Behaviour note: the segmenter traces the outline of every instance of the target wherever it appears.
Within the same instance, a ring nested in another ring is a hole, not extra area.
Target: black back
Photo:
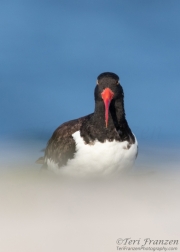
[[[75,149],[75,142],[72,136],[72,134],[79,130],[80,130],[81,127],[83,122],[88,121],[92,114],[70,121],[67,122],[59,126],[54,132],[52,136],[48,142],[47,146],[45,150],[45,156],[43,161],[44,162],[46,167],[46,159],[48,159],[52,160],[56,163],[58,163],[59,167],[60,167],[67,164],[68,159],[72,159],[74,157]]]

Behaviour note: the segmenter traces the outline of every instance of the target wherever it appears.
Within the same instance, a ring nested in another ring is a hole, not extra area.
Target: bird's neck
[[[92,142],[92,143],[96,140],[97,140],[103,143],[103,142],[107,140],[110,141],[116,140],[117,141],[125,141],[134,142],[135,140],[133,135],[129,127],[125,118],[124,105],[122,101],[117,101],[117,100],[111,102],[109,110],[109,113],[108,124],[106,128],[105,117],[105,109],[104,102],[102,101],[96,101],[95,106],[95,110],[93,114],[91,115],[90,120],[85,121],[82,126],[81,129],[81,137],[83,137],[85,143],[89,143]]]
[[[115,128],[118,129],[125,119],[125,114],[123,101],[112,101],[109,108],[108,128],[109,129],[111,130]],[[95,109],[93,119],[97,121],[101,128],[102,126],[106,127],[105,124],[105,109],[104,102],[102,101],[97,101],[95,104]]]

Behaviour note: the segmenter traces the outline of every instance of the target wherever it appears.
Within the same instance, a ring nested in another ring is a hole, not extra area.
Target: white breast
[[[53,163],[51,160],[47,160],[48,168],[58,173],[64,174],[77,175],[87,175],[91,174],[94,175],[103,174],[103,175],[121,172],[125,170],[128,171],[133,165],[136,158],[137,152],[137,148],[138,144],[136,138],[134,142],[128,150],[128,141],[121,142],[115,141],[115,140],[111,142],[107,141],[103,143],[96,141],[92,145],[88,144],[85,144],[83,139],[80,135],[80,131],[77,131],[72,135],[76,143],[76,152],[74,158],[68,161],[66,166],[58,168],[57,164]]]

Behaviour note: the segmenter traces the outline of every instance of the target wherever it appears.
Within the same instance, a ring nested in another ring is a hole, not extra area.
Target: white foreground
[[[179,148],[174,148],[170,145],[164,145],[167,149],[149,145],[145,146],[140,145],[140,149],[133,173],[109,179],[108,176],[88,179],[82,178],[67,178],[67,176],[58,176],[52,172],[44,171],[40,171],[40,165],[34,165],[34,161],[42,154],[38,151],[46,144],[34,142],[30,145],[29,141],[24,144],[15,142],[3,143],[1,140],[0,145],[1,155],[0,166],[0,251],[5,252],[57,252],[61,251],[66,252],[113,252],[118,251],[116,242],[118,238],[130,238],[134,240],[149,238],[153,240],[174,240],[179,239],[180,229],[180,220],[179,216],[180,210],[180,168]],[[145,246],[147,248],[164,247],[162,246]],[[126,249],[134,246],[126,246],[125,251],[133,251]],[[154,251],[155,250],[141,250],[134,251]],[[180,244],[177,250],[173,251],[180,251]],[[166,248],[176,246],[163,246]]]
[[[180,229],[180,220],[179,216],[180,210],[179,196],[180,188],[180,173],[137,173],[128,176],[111,179],[69,179],[58,176],[48,172],[38,172],[35,170],[31,172],[27,171],[11,172],[8,173],[2,172],[0,178],[0,197],[1,201],[0,214],[0,251],[5,252],[30,252],[34,251],[43,252],[47,252],[51,251],[56,252],[62,251],[67,252],[90,252],[94,251],[103,252],[117,251],[117,238],[124,238],[139,239],[143,240],[149,238],[154,240],[163,239],[167,239],[172,240],[179,239]]]

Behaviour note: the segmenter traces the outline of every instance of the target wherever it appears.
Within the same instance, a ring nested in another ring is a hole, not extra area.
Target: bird
[[[104,72],[97,77],[97,81],[94,92],[95,105],[94,112],[85,116],[64,123],[55,130],[48,142],[45,151],[44,156],[38,159],[36,163],[42,163],[43,167],[58,174],[67,175],[79,176],[98,175],[102,176],[106,175],[121,174],[125,172],[129,172],[132,168],[138,153],[138,143],[127,122],[124,107],[124,93],[117,74],[110,72]]]

